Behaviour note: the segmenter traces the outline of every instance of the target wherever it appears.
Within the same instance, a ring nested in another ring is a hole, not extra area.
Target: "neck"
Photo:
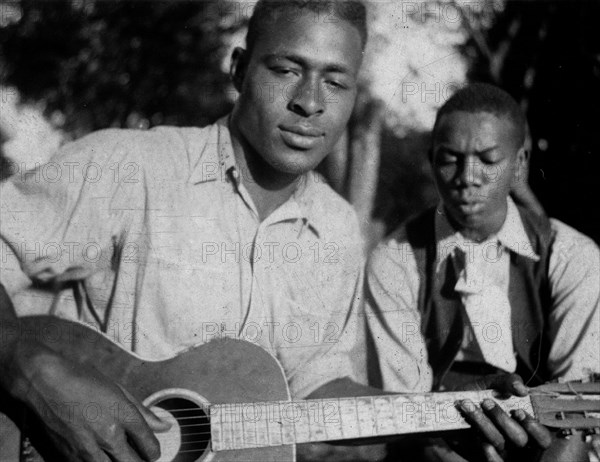
[[[458,230],[467,241],[471,241],[477,243],[481,243],[487,240],[491,236],[496,233],[500,229],[494,230],[484,230],[479,228],[475,229],[467,228],[463,228]]]
[[[277,208],[291,197],[299,185],[302,175],[286,173],[278,170],[265,161],[260,154],[249,145],[237,127],[233,116],[230,121],[230,130],[234,154],[242,182],[250,195],[257,209],[261,222]]]
[[[340,398],[313,399],[302,401],[289,401],[257,403],[211,405],[211,429],[213,450],[229,450],[297,443],[312,443],[328,441],[353,440],[360,438],[381,438],[405,434],[454,430],[469,428],[468,424],[455,407],[456,400],[470,399],[475,402],[493,398],[494,392],[489,390],[434,394],[386,395]],[[530,397],[512,397],[497,403],[507,412],[521,408],[534,415]]]

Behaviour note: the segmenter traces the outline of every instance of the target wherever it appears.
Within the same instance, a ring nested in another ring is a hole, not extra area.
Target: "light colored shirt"
[[[534,252],[516,207],[509,197],[507,216],[503,225],[497,234],[478,244],[465,240],[461,234],[454,231],[440,206],[435,218],[436,252],[434,291],[444,283],[445,265],[454,264],[458,276],[455,288],[465,303],[469,321],[457,359],[485,362],[510,372],[515,370],[515,354],[512,340],[510,306],[508,302],[509,256],[511,251],[535,260],[540,258]],[[374,250],[367,266],[367,319],[377,348],[384,387],[394,391],[425,391],[431,387],[432,373],[428,363],[427,351],[421,335],[421,322],[418,304],[420,278],[415,257],[407,238],[405,226],[401,226]],[[600,251],[592,240],[557,220],[551,219],[551,226],[555,234],[549,262],[549,278],[552,302],[548,328],[552,342],[547,365],[554,377],[566,380],[585,378],[592,372],[600,372]]]
[[[355,363],[358,331],[365,319],[356,317],[362,272],[362,245],[357,219],[352,208],[312,171],[303,178],[294,195],[261,223],[255,206],[241,179],[244,173],[236,166],[226,120],[202,129],[162,127],[147,131],[108,130],[95,133],[64,147],[50,162],[29,173],[17,173],[0,189],[2,250],[0,276],[20,315],[49,313],[91,324],[144,358],[164,359],[187,347],[227,336],[255,342],[274,354],[283,366],[293,396],[303,397],[332,379],[348,376],[361,381],[361,372]]]
[[[458,361],[464,360],[484,362],[511,373],[516,371],[516,353],[513,347],[513,338],[511,324],[511,309],[508,296],[509,284],[510,251],[538,262],[540,257],[534,253],[517,208],[513,201],[509,199],[505,222],[499,231],[482,242],[476,242],[465,239],[461,233],[455,231],[449,223],[442,206],[438,207],[435,220],[438,258],[436,268],[437,284],[443,283],[441,276],[443,270],[442,266],[449,259],[454,266],[457,282],[454,289],[459,293],[470,323],[465,327],[463,341],[456,357]]]

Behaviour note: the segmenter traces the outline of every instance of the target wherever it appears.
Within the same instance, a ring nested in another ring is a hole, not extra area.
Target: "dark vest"
[[[517,354],[517,372],[527,384],[533,386],[551,380],[547,365],[550,343],[546,327],[551,307],[551,297],[548,276],[548,266],[553,235],[549,221],[519,207],[519,212],[533,251],[541,258],[537,262],[510,251],[509,288],[509,300],[511,308],[511,323],[514,349]],[[454,362],[463,339],[464,327],[469,322],[459,294],[454,289],[457,279],[453,264],[447,264],[443,286],[438,293],[433,293],[436,252],[435,227],[435,208],[426,211],[406,224],[408,240],[412,247],[416,260],[421,282],[419,288],[418,303],[422,321],[422,332],[426,340],[429,359],[434,375],[433,390],[453,388],[458,384]],[[480,375],[484,375],[485,365],[481,364]],[[479,374],[470,372],[470,378]]]

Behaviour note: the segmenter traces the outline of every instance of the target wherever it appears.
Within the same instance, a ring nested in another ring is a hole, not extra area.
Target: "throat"
[[[472,229],[464,228],[459,231],[464,238],[468,241],[478,244],[480,244],[488,239],[493,233],[488,231],[477,228],[478,229]]]
[[[237,129],[235,124],[231,124],[232,143],[235,158],[241,177],[241,181],[254,203],[261,222],[290,198],[302,183],[304,174],[290,173],[279,169],[263,159],[262,155],[246,142]]]
[[[294,193],[298,187],[300,182],[300,177],[295,182],[282,186],[284,187],[274,189],[262,187],[258,182],[246,182],[244,185],[252,199],[258,213],[259,219],[262,222],[278,208],[288,200]]]

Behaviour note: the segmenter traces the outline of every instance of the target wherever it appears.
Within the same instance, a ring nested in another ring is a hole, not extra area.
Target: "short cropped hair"
[[[520,107],[513,97],[505,91],[498,87],[490,84],[480,83],[473,83],[459,90],[447,100],[437,113],[433,131],[435,133],[437,127],[442,117],[453,112],[460,111],[471,113],[482,112],[487,112],[495,115],[498,117],[506,117],[511,121],[515,129],[516,135],[516,139],[521,146],[524,143],[526,134],[526,122],[525,117]]]
[[[332,16],[331,21],[343,20],[354,26],[360,34],[363,51],[368,38],[367,25],[367,14],[365,4],[360,0],[259,0],[256,4],[249,22],[246,40],[246,49],[250,54],[265,25],[274,22],[282,16],[287,14],[288,19],[292,21],[296,18],[295,13],[304,11],[314,13],[316,18],[322,21],[329,20],[319,15],[326,13]]]

